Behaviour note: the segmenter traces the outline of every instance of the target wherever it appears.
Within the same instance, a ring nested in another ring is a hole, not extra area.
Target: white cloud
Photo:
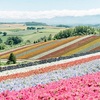
[[[84,10],[58,10],[44,11],[0,11],[0,18],[7,19],[32,19],[47,18],[52,18],[56,16],[80,16],[91,15],[95,15],[100,14],[100,8],[96,9]]]

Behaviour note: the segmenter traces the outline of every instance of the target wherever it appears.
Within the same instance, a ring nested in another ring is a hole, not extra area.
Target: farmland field
[[[6,51],[17,48],[18,47],[25,46],[27,43],[28,45],[27,41],[31,42],[28,44],[33,44],[35,40],[36,41],[37,41],[41,38],[46,37],[48,37],[51,33],[52,37],[55,37],[53,36],[62,30],[66,29],[67,28],[63,28],[52,26],[30,26],[29,27],[42,28],[42,27],[45,29],[40,29],[38,32],[35,28],[35,30],[27,30],[27,28],[28,26],[27,26],[23,24],[0,24],[0,32],[6,32],[7,34],[8,35],[4,36],[1,34],[0,33],[0,38],[2,38],[2,41],[5,42],[6,42],[6,41],[9,37],[16,36],[21,37],[23,40],[23,42],[17,45],[13,45],[13,46],[6,45],[6,48],[4,50],[0,50],[3,51],[1,52]]]
[[[53,36],[59,32],[60,31],[66,29],[64,28],[59,28],[51,26],[32,26],[37,28],[38,27],[42,28],[40,27],[44,27],[43,31],[42,29],[38,31],[40,32],[35,31],[37,30],[27,30],[27,26],[26,26],[23,24],[0,24],[0,31],[5,32],[7,32],[9,34],[5,37],[4,37],[0,35],[0,38],[1,36],[4,41],[5,41],[7,37],[12,36],[18,36],[22,37],[24,41],[29,40],[31,40],[31,42],[35,42],[33,41],[36,40],[44,36],[49,36],[49,34],[52,34]]]

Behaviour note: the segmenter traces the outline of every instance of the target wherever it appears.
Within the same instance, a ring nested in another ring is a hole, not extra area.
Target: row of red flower
[[[40,74],[43,73],[48,72],[59,69],[64,69],[68,67],[69,67],[83,63],[91,61],[96,59],[100,59],[100,55],[96,55],[98,56],[94,56],[86,58],[82,58],[78,60],[72,61],[65,63],[53,65],[46,67],[42,68],[29,71],[25,72],[22,72],[14,74],[4,76],[0,76],[0,81],[6,80],[9,79],[17,78],[26,77],[32,75]]]

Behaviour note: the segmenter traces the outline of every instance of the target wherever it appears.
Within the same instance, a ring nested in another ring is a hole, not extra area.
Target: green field
[[[31,40],[30,41],[32,44],[35,40],[36,41],[42,37],[46,36],[47,38],[51,33],[52,35],[52,37],[56,34],[62,30],[66,29],[64,28],[57,27],[51,26],[32,26],[30,27],[41,28],[43,27],[45,29],[41,29],[37,31],[38,30],[27,30],[27,26],[23,24],[0,24],[0,32],[7,32],[7,36],[2,36],[2,34],[0,34],[0,37],[3,41],[4,43],[6,41],[8,37],[14,36],[18,36],[22,38],[23,40],[23,42],[22,43],[18,45],[14,45],[13,47],[7,46],[5,50],[7,50],[20,46],[25,45],[27,40]]]
[[[16,24],[12,25],[13,24],[9,25],[10,24],[6,25],[1,24],[0,27],[0,31],[3,32],[7,32],[7,36],[4,36],[0,35],[0,38],[2,38],[4,42],[5,42],[8,37],[13,36],[19,36],[23,38],[24,42],[27,40],[31,40],[29,41],[33,42],[44,36],[47,36],[48,37],[51,33],[52,35],[53,36],[59,32],[60,31],[66,29],[64,28],[59,28],[51,26],[36,26],[36,29],[38,27],[42,28],[40,27],[44,27],[44,29],[40,29],[37,33],[37,30],[27,30],[27,26],[21,25],[23,24],[19,25],[21,24],[15,25]],[[34,25],[33,27],[35,27]]]

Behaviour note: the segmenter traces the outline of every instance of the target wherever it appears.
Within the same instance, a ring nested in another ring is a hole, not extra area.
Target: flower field
[[[5,53],[1,55],[1,58],[8,58],[8,57],[10,54],[12,52],[17,56],[17,54],[20,54],[32,49],[46,44],[49,44],[49,42],[45,43],[40,43],[33,45],[32,45],[18,49],[14,50],[15,51],[8,52],[5,54]],[[52,42],[51,40],[50,42]]]
[[[17,59],[44,59],[57,57],[64,56],[70,56],[74,54],[78,54],[87,52],[91,52],[100,50],[100,45],[99,40],[100,42],[100,36],[86,35],[88,36],[78,36],[67,38],[69,39],[54,40],[46,42],[36,43],[38,44],[29,45],[24,47],[18,48],[14,50],[10,51],[0,54],[0,56],[3,60],[4,59],[8,58],[11,52],[12,52],[16,55]]]
[[[90,42],[85,45],[79,47],[71,51],[69,51],[69,52],[64,54],[63,56],[67,56],[80,52],[84,52],[84,49],[88,48],[93,46],[94,48],[94,44],[95,46],[97,42],[99,44],[96,46],[100,45],[99,41],[100,43],[100,36],[99,39],[93,40],[95,41]]]
[[[54,40],[51,45],[47,45],[41,48],[42,49],[39,48],[38,50],[38,47],[36,51],[27,52],[29,53],[23,55],[17,58],[22,59],[27,59],[37,55],[41,53],[46,52],[49,50],[57,47],[64,44],[74,40],[80,37],[72,37],[68,39],[59,40],[55,42]]]
[[[88,46],[90,46],[90,44],[87,43],[91,43],[92,42],[93,45],[95,45],[95,44],[93,44],[93,42],[95,39],[98,39],[99,37],[96,37],[96,36],[87,37],[88,38],[83,39],[75,43],[74,43],[68,46],[67,46],[54,52],[51,53],[42,57],[38,59],[46,59],[46,58],[58,57],[63,55],[66,55],[69,54],[69,55],[72,55],[74,53],[75,54],[75,51],[72,51],[76,49],[76,50],[79,50],[79,47],[85,46],[83,46],[88,44]],[[80,53],[83,51],[84,52],[84,51],[87,52],[88,50],[85,50],[82,48],[82,50]],[[99,41],[96,41],[97,44],[100,45]],[[79,53],[79,51],[76,52],[76,53]],[[74,52],[70,54],[70,52]],[[89,47],[86,47],[89,48]],[[94,51],[94,50],[91,50]],[[91,46],[92,47],[92,46]],[[93,47],[94,48],[94,47]],[[92,49],[92,48],[91,49]],[[100,50],[100,49],[99,49]]]
[[[54,62],[43,64],[42,64],[20,68],[15,69],[7,70],[0,72],[0,100],[99,100],[100,98],[100,52],[98,52],[96,53],[90,54],[82,56],[72,58],[68,59],[61,60]]]
[[[75,39],[74,37],[74,40],[70,40],[73,38],[69,38],[69,41],[67,38],[66,42],[67,41],[65,45],[64,44],[63,42],[65,41],[63,40],[62,44],[60,41],[59,43],[55,42],[55,43],[49,46],[47,46],[41,49],[42,50],[37,50],[35,53],[34,51],[26,54],[18,58],[23,59],[29,58],[38,59],[45,59],[55,57],[66,56],[70,56],[74,54],[76,54],[88,52],[91,50],[93,51],[93,49],[99,47],[100,45],[99,40],[100,42],[100,37],[98,36],[90,36],[88,37],[84,37],[86,38],[80,37],[79,36],[77,40],[77,38]],[[78,40],[80,41],[77,41]],[[73,42],[74,41],[76,42]]]
[[[54,42],[54,40],[46,42],[38,43],[39,44],[34,44],[29,46],[14,50],[13,51],[2,54],[0,54],[0,57],[4,59],[4,58],[8,58],[11,52],[13,52],[16,56],[16,57],[21,59],[26,58],[28,58],[38,54],[39,53],[41,53],[46,51],[50,49],[56,48],[56,47],[64,44],[79,38],[81,37],[77,36],[76,37],[72,37],[68,39],[56,40]],[[38,53],[36,53],[37,51]]]
[[[90,99],[95,100],[93,99],[98,100],[99,100],[100,96],[100,71],[99,73],[88,75],[82,77],[72,78],[68,80],[61,80],[58,82],[54,82],[49,84],[43,85],[39,85],[35,87],[32,87],[20,90],[21,91],[7,91],[0,94],[0,99],[5,100],[51,100],[49,99],[54,100],[92,100]],[[95,81],[94,79],[95,77]]]
[[[91,50],[90,49],[90,53],[92,51],[99,51],[100,50],[100,46],[95,48]]]

